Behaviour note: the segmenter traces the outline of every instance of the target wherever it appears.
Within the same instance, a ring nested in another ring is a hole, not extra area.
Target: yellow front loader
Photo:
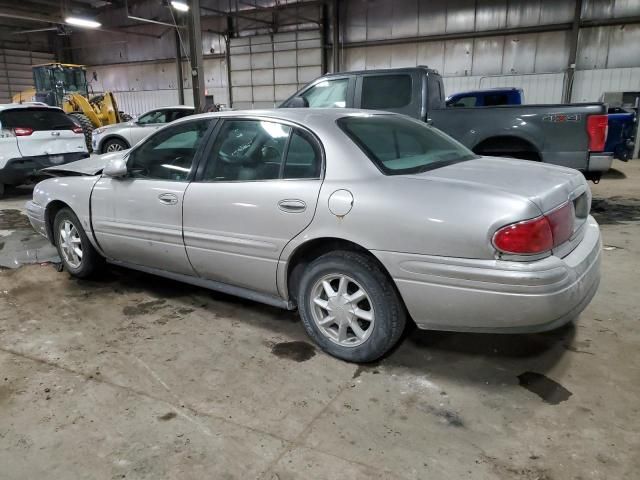
[[[91,138],[93,129],[129,120],[129,116],[119,112],[114,95],[109,92],[89,98],[85,67],[81,65],[51,63],[33,66],[33,76],[35,88],[24,91],[13,97],[13,103],[19,103],[36,101],[61,108],[70,115],[82,126],[89,151],[91,151]]]

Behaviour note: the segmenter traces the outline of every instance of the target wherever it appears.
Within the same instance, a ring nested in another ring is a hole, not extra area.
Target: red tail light
[[[34,129],[33,128],[25,127],[16,127],[12,130],[14,130],[14,134],[17,136],[29,136],[33,133]]]
[[[546,215],[546,217],[549,222],[552,232],[554,247],[560,245],[569,239],[573,232],[574,214],[573,209],[573,205],[571,202],[567,202]]]
[[[591,115],[587,117],[587,131],[589,139],[589,151],[599,152],[604,151],[608,128],[608,115]]]
[[[567,202],[546,215],[532,219],[508,225],[499,229],[493,237],[493,243],[496,249],[504,253],[528,255],[546,252],[568,240],[573,232],[573,207],[571,202]]]
[[[82,127],[78,125],[74,125],[76,126],[72,127],[72,131],[77,134],[81,134],[84,133]]]

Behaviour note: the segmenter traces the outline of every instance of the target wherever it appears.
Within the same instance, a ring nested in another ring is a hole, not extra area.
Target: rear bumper
[[[589,155],[587,171],[590,172],[606,172],[611,168],[612,164],[614,158],[613,153],[590,153]]]
[[[494,260],[478,260],[373,251],[390,272],[411,315],[418,327],[425,329],[506,333],[526,333],[553,329],[576,318],[589,303],[595,294],[599,283],[601,242],[598,224],[589,216],[583,240],[573,251],[563,258],[552,256],[537,261],[525,262]]]
[[[19,185],[29,178],[37,175],[38,171],[44,168],[68,163],[89,157],[89,152],[76,152],[56,155],[47,155],[26,157],[9,159],[6,163],[4,167],[0,169],[0,183],[11,185]],[[55,162],[51,158],[62,157],[62,159]]]

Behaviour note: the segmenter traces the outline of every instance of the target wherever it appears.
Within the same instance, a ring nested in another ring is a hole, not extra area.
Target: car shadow
[[[602,175],[601,179],[604,180],[619,180],[626,179],[627,175],[623,172],[619,170],[614,168],[610,168],[609,170]]]
[[[478,334],[420,330],[411,323],[397,347],[376,363],[360,365],[357,374],[382,367],[392,370],[409,371],[413,374],[462,379],[471,383],[479,382],[486,384],[517,384],[517,377],[525,372],[534,372],[543,374],[551,369],[568,351],[582,353],[574,344],[576,329],[572,323],[553,331],[534,334]],[[71,283],[82,290],[106,288],[116,292],[141,293],[153,298],[169,300],[179,306],[190,307],[197,306],[212,313],[212,318],[219,316],[231,317],[245,323],[269,329],[276,335],[289,337],[311,343],[307,336],[296,312],[284,310],[248,300],[125,268],[111,266],[95,280],[71,279]]]

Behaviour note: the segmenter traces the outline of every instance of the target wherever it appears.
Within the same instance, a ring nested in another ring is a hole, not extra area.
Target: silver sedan
[[[128,149],[134,146],[147,136],[167,124],[171,122],[189,115],[193,115],[195,111],[193,107],[187,106],[175,106],[155,109],[145,113],[134,120],[97,128],[92,133],[92,148],[95,153],[108,153]]]
[[[422,329],[488,332],[533,332],[551,329],[575,319],[595,294],[599,281],[600,227],[590,215],[591,192],[583,176],[575,170],[514,159],[479,157],[435,128],[400,115],[340,109],[281,109],[269,111],[228,112],[193,116],[164,127],[131,150],[52,168],[50,173],[62,176],[39,182],[27,207],[32,226],[57,246],[66,270],[79,278],[94,274],[104,261],[289,309],[298,309],[308,335],[324,350],[344,360],[363,362],[378,359],[397,342],[409,320]]]

